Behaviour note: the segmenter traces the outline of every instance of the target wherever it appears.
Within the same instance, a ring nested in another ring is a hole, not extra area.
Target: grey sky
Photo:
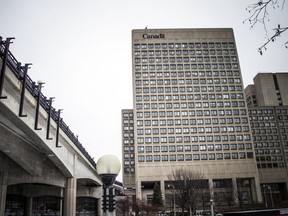
[[[275,43],[268,46],[268,50],[261,57],[256,50],[265,41],[263,29],[260,25],[253,30],[249,30],[249,25],[241,22],[250,15],[244,8],[257,0],[147,0],[143,1],[135,0],[38,0],[0,0],[0,35],[5,38],[11,36],[17,38],[11,46],[11,50],[17,59],[23,63],[34,63],[28,74],[34,81],[42,80],[46,83],[43,92],[47,97],[55,96],[54,108],[64,108],[62,116],[73,132],[79,135],[79,139],[93,158],[97,161],[100,156],[109,153],[121,158],[121,108],[132,108],[131,35],[131,29],[152,28],[205,28],[230,27],[234,29],[242,73],[245,86],[252,83],[253,77],[259,72],[279,72],[288,71],[288,50],[284,48],[283,44],[288,37],[283,37]],[[267,29],[274,28],[279,22],[288,24],[288,4],[281,13],[270,12],[271,18]]]

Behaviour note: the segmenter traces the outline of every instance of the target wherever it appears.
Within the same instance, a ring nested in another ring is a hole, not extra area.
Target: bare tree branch
[[[242,22],[244,23],[249,22],[250,26],[251,30],[252,29],[259,23],[263,25],[267,40],[262,46],[260,46],[258,50],[261,55],[263,54],[262,50],[265,49],[266,51],[266,45],[267,45],[271,42],[275,42],[276,38],[281,36],[288,28],[288,27],[280,27],[280,24],[278,24],[277,28],[273,29],[273,33],[272,36],[269,36],[269,31],[268,31],[266,23],[270,21],[270,19],[268,9],[276,9],[283,10],[285,5],[286,0],[259,0],[258,2],[253,4],[249,5],[246,9],[251,15],[246,19]],[[287,43],[288,45],[288,41],[287,40],[284,44],[286,48],[288,48]]]
[[[284,32],[287,30],[288,30],[288,27],[282,28],[281,29],[279,24],[278,27],[279,28],[274,29],[275,33],[272,37],[268,39],[268,41],[263,44],[258,50],[261,55],[263,54],[262,49],[265,48],[263,49],[267,50],[266,45],[270,43],[270,42],[274,42],[276,39],[278,37]],[[288,48],[288,41],[285,42],[285,47]]]
[[[187,210],[191,210],[195,209],[197,203],[197,199],[200,199],[200,194],[205,192],[209,192],[209,187],[208,180],[204,178],[204,174],[200,172],[196,172],[190,169],[184,168],[179,168],[177,169],[172,171],[172,172],[168,177],[168,178],[171,182],[169,183],[173,185],[173,187],[176,198],[176,204],[181,207],[183,213],[186,208]]]

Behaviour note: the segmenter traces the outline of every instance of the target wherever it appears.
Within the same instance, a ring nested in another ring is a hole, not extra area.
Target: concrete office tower
[[[153,193],[153,185],[159,182],[163,195],[169,182],[168,175],[178,168],[190,168],[196,171],[204,173],[205,177],[214,196],[223,194],[223,189],[226,181],[230,181],[245,198],[245,202],[249,203],[262,201],[251,133],[240,68],[235,41],[232,29],[142,29],[132,31],[133,89],[134,132],[135,148],[135,189],[136,197],[150,200]]]
[[[288,73],[258,73],[254,79],[254,85],[250,85],[245,88],[245,93],[248,106],[253,106],[257,105],[262,106],[277,106],[288,105]],[[255,98],[257,102],[258,103],[250,103],[250,101],[255,102]]]
[[[134,195],[135,193],[136,192],[132,190],[135,189],[135,159],[134,132],[134,126],[133,109],[123,109],[122,112],[122,150],[123,148],[122,155],[122,161],[123,167],[122,171],[124,186],[126,195]]]
[[[255,154],[258,168],[259,176],[263,194],[267,192],[269,187],[271,188],[272,192],[273,201],[278,204],[288,199],[288,161],[288,106],[287,102],[288,98],[288,73],[258,73],[254,79],[254,85],[250,85],[245,88],[245,93],[249,111],[252,133],[254,142]],[[256,103],[250,102],[254,100],[258,102]],[[267,200],[269,201],[271,207],[271,201]]]
[[[254,85],[248,85],[245,89],[244,91],[245,93],[247,105],[248,107],[251,106],[255,106],[259,105],[257,103],[256,94],[256,90]]]

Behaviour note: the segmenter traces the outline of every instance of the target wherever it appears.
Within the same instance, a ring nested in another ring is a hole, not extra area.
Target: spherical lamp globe
[[[119,159],[116,156],[112,155],[104,155],[97,160],[96,167],[97,173],[101,176],[104,186],[108,187],[112,185],[113,185],[114,182],[119,172],[120,172],[121,166]]]

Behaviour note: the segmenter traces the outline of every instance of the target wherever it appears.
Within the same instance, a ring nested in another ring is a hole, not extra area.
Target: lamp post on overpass
[[[38,124],[39,112],[40,107],[41,95],[41,91],[43,87],[44,84],[46,84],[42,81],[40,80],[37,82],[38,86],[38,94],[36,108],[35,116],[35,120],[34,129],[37,130],[41,130],[41,128],[38,128]]]
[[[121,165],[119,159],[113,155],[103,155],[97,162],[96,167],[97,173],[101,176],[103,184],[102,208],[104,213],[104,215],[116,215],[114,209],[115,211],[115,203],[113,189],[111,186],[113,185],[118,174],[121,168]],[[108,192],[108,198],[109,196],[108,204],[108,208],[107,205],[107,190]],[[110,213],[106,212],[108,210]]]

